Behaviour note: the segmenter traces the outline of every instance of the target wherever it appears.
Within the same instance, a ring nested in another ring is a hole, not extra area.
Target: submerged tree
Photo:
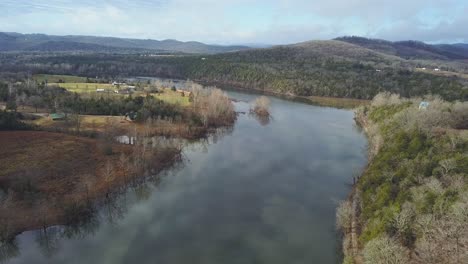
[[[259,116],[265,117],[269,117],[270,115],[270,101],[266,96],[262,96],[258,98],[254,101],[253,109],[252,107],[251,112],[252,112]]]

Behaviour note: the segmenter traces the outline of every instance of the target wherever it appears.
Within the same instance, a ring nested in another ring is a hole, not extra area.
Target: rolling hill
[[[468,59],[468,44],[447,44],[433,45],[418,41],[401,41],[393,42],[385,40],[364,38],[362,37],[350,36],[352,37],[344,37],[336,38],[335,40],[341,41],[353,44],[376,51],[391,55],[397,56],[406,59],[440,60],[459,60]]]
[[[40,34],[30,34],[10,33],[0,32],[0,51],[47,51],[51,52],[60,51],[77,51],[100,52],[143,52],[186,53],[197,53],[210,54],[235,51],[249,49],[245,46],[231,46],[209,45],[195,41],[185,42],[174,40],[162,40],[162,41],[147,39],[135,39],[108,37],[82,36],[59,36]]]
[[[305,96],[322,96],[370,99],[380,92],[386,91],[400,94],[405,97],[420,96],[428,94],[438,94],[448,100],[468,100],[468,79],[463,77],[468,67],[467,63],[451,59],[464,50],[463,44],[455,47],[459,50],[410,41],[396,44],[387,41],[352,38],[346,40],[311,41],[290,45],[286,45],[213,54],[183,54],[179,56],[143,56],[136,54],[120,53],[86,54],[54,54],[38,56],[19,56],[15,54],[0,54],[0,71],[28,72],[54,74],[66,74],[93,77],[113,78],[115,76],[144,76],[165,77],[196,80],[204,83],[258,90],[282,94]],[[99,49],[103,46],[84,39],[75,49]],[[131,40],[124,39],[113,44],[117,50],[130,45]],[[72,44],[67,42],[55,43],[57,50]],[[437,72],[430,70],[425,71],[420,67],[439,68],[444,71]],[[425,59],[407,59],[405,54],[410,54],[412,58],[427,58]],[[149,47],[138,41],[141,49]],[[45,42],[43,49],[53,44]],[[42,39],[47,37],[43,35],[33,37]],[[172,47],[177,47],[178,42],[173,42]],[[11,39],[11,34],[2,38]],[[451,70],[456,68],[459,72]]]

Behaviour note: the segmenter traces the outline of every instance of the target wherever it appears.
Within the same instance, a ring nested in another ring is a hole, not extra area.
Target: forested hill
[[[440,65],[434,61],[415,62],[375,51],[352,44],[340,41],[311,41],[293,45],[281,46],[265,49],[256,49],[224,54],[213,55],[203,60],[195,57],[180,59],[176,68],[182,69],[181,77],[190,78],[209,82],[222,83],[249,88],[272,91],[284,94],[344,97],[370,99],[378,93],[384,91],[388,91],[400,94],[407,97],[428,94],[439,94],[449,100],[468,100],[468,84],[466,80],[454,75],[443,76],[437,75],[432,71],[417,71],[418,67]],[[447,65],[447,70],[452,66]],[[462,68],[457,70],[466,70]]]
[[[248,49],[246,46],[231,46],[209,45],[195,41],[183,42],[175,40],[163,40],[161,41],[149,39],[135,39],[108,37],[84,36],[75,35],[65,36],[60,36],[40,34],[32,34],[4,33],[0,32],[0,52],[11,51],[47,51],[51,52],[76,51],[111,52],[129,53],[138,52],[166,52],[201,53],[210,54]]]
[[[20,73],[18,72],[67,74],[106,78],[133,76],[145,76],[166,77],[197,80],[218,85],[225,85],[267,91],[277,93],[304,96],[325,96],[370,99],[380,92],[387,91],[407,97],[431,94],[438,94],[448,100],[468,100],[468,82],[467,78],[468,64],[450,61],[441,62],[434,60],[408,60],[345,42],[332,40],[333,41],[313,41],[290,45],[210,55],[166,56],[159,57],[134,54],[116,54],[46,55],[0,54],[0,72]],[[447,71],[434,72],[436,67]],[[424,71],[420,67],[432,67]]]
[[[336,38],[335,40],[341,41],[353,44],[376,51],[391,55],[397,56],[406,59],[426,59],[433,60],[431,59],[448,60],[459,60],[468,59],[468,45],[464,44],[444,44],[434,45],[428,44],[418,41],[400,41],[394,42],[378,39],[374,39],[353,36],[349,37],[344,37]]]

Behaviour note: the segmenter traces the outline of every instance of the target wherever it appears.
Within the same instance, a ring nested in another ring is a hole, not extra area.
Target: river
[[[316,106],[270,97],[272,119],[268,122],[261,122],[248,114],[249,104],[257,95],[229,91],[229,96],[237,100],[235,104],[238,111],[248,112],[240,115],[234,127],[229,131],[210,137],[208,141],[188,144],[184,150],[184,162],[165,172],[157,178],[129,189],[112,204],[102,208],[94,219],[82,227],[71,228],[53,227],[43,230],[25,232],[16,238],[14,249],[2,249],[6,263],[142,263],[183,264],[211,263],[234,264],[266,263],[270,264],[319,263],[340,263],[340,243],[335,226],[335,209],[339,201],[345,199],[351,188],[352,177],[360,173],[366,162],[366,138],[355,125],[352,111]]]

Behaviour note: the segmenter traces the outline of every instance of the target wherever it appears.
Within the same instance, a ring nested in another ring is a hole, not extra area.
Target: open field
[[[83,83],[87,81],[87,77],[83,77],[68,75],[58,75],[40,74],[36,74],[31,78],[36,81],[41,83],[46,81],[49,83],[55,83],[64,82],[69,83],[67,82]]]
[[[49,85],[56,85],[65,89],[66,89],[71,92],[82,93],[96,93],[97,88],[98,89],[104,89],[108,92],[112,92],[113,93],[116,88],[116,87],[111,84],[99,83],[92,83],[74,82],[71,82],[67,83],[49,83]]]
[[[118,130],[127,131],[132,128],[136,124],[132,122],[125,120],[123,116],[110,116],[88,115],[80,115],[80,131],[97,132],[102,132],[110,126]],[[49,130],[70,130],[74,131],[76,127],[73,123],[66,120],[54,121],[48,117],[43,117],[36,120],[29,121],[29,123],[36,125]]]
[[[194,139],[202,136],[208,129],[201,127],[191,127],[183,122],[173,122],[162,120],[156,120],[150,125],[125,120],[123,116],[109,116],[87,115],[80,115],[80,132],[91,132],[102,133],[110,130],[117,135],[128,135],[136,132],[140,133],[145,132],[154,136],[179,137],[189,139]],[[27,121],[27,123],[36,125],[43,129],[50,131],[77,132],[76,127],[73,123],[66,120],[54,121],[48,117],[42,117],[35,120]]]
[[[359,99],[345,98],[323,97],[315,96],[309,96],[305,97],[305,98],[314,104],[316,104],[322,106],[327,106],[332,107],[349,109],[356,108],[363,105],[367,105],[371,102],[368,100]]]
[[[118,88],[110,84],[96,83],[49,83],[49,85],[56,85],[65,89],[71,92],[82,93],[97,93],[96,89],[105,89],[106,92],[99,92],[103,94],[110,93],[117,95],[113,92]],[[171,104],[179,104],[183,106],[190,106],[189,97],[183,96],[179,93],[168,88],[164,88],[162,93],[151,93],[151,95],[159,99]],[[147,93],[143,91],[137,91],[132,95],[139,96],[146,96]],[[118,95],[121,96],[127,96],[129,95],[123,94]]]
[[[468,74],[464,73],[455,72],[447,71],[439,70],[441,71],[435,71],[432,69],[428,69],[424,70],[419,68],[414,69],[418,72],[430,73],[431,74],[439,76],[450,77],[456,76],[460,78],[468,80]]]
[[[187,96],[183,96],[179,93],[166,88],[167,89],[164,89],[162,93],[152,93],[151,95],[159,99],[168,103],[175,104],[179,104],[183,106],[189,106],[190,104],[189,97]]]

